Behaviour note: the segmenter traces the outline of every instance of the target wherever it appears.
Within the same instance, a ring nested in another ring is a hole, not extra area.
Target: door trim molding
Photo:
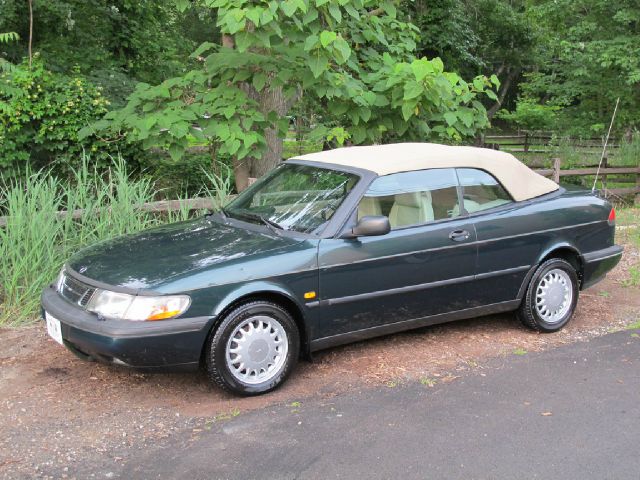
[[[511,274],[529,270],[530,265],[525,265],[512,268],[484,273],[477,275],[473,275],[458,277],[450,279],[431,282],[371,292],[328,299],[306,303],[307,308],[323,307],[382,297],[385,296],[406,293],[455,284],[461,283],[498,276]]]

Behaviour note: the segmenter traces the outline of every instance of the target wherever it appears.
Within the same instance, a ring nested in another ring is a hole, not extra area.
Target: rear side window
[[[388,215],[392,229],[400,228],[411,225],[419,225],[438,220],[457,217],[460,213],[457,191],[457,180],[454,169],[433,169],[429,170],[405,172],[383,176],[374,180],[358,206],[358,218],[368,215]]]
[[[465,210],[469,213],[485,210],[507,204],[512,202],[510,195],[492,175],[482,170],[467,168],[456,170],[463,190],[463,202]]]

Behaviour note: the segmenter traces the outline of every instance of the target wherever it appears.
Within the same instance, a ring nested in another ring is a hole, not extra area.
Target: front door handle
[[[454,230],[449,234],[449,238],[454,241],[462,241],[466,240],[470,237],[470,233],[466,230]]]

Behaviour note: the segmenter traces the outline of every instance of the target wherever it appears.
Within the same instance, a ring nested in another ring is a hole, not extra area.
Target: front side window
[[[397,173],[380,177],[373,181],[358,206],[358,219],[368,215],[383,215],[388,216],[392,229],[413,225],[419,225],[434,221],[456,217],[460,215],[457,188],[458,183],[454,169],[432,169],[426,170]]]
[[[257,223],[267,223],[277,228],[305,233],[317,233],[325,226],[359,179],[358,175],[329,169],[295,164],[284,164],[274,170],[243,192],[224,208],[224,213],[230,217]]]
[[[469,168],[462,168],[457,170],[458,177],[463,190],[463,201],[465,210],[469,213],[485,210],[507,204],[512,202],[511,197],[501,184],[490,174],[482,170]]]

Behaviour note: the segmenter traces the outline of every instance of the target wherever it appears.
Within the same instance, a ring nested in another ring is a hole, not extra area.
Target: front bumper
[[[209,317],[180,318],[153,322],[136,322],[120,320],[99,320],[97,315],[69,302],[58,294],[52,286],[43,291],[41,298],[42,308],[61,322],[62,335],[65,346],[82,358],[132,367],[140,369],[155,369],[186,370],[198,368],[203,347],[214,318]]]
[[[623,250],[623,246],[613,245],[613,246],[600,250],[584,254],[583,257],[583,279],[581,289],[586,289],[603,279],[607,273],[615,267],[619,262],[622,256]]]

